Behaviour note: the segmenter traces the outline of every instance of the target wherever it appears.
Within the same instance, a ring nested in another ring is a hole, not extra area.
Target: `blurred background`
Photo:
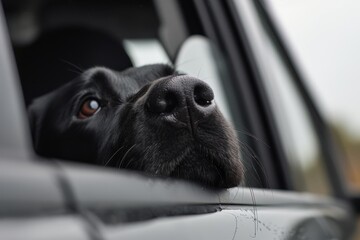
[[[269,0],[269,6],[273,12],[276,21],[298,66],[302,70],[306,83],[331,127],[337,140],[343,148],[345,157],[343,164],[346,179],[349,188],[355,192],[360,190],[360,110],[359,106],[360,98],[360,30],[359,26],[360,20],[360,2],[355,0],[345,0],[341,1],[331,0],[294,0],[290,1],[280,0]],[[354,239],[360,239],[360,221],[358,220],[357,234]]]
[[[269,6],[273,12],[276,21],[299,67],[302,71],[305,80],[316,101],[329,123],[337,139],[343,147],[345,158],[344,166],[349,187],[360,191],[360,110],[359,106],[360,98],[360,30],[359,26],[360,20],[360,2],[355,0],[345,0],[341,1],[331,0],[268,0]]]

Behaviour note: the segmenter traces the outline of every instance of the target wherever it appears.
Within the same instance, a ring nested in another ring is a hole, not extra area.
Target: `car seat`
[[[119,71],[132,66],[131,61],[124,49],[120,40],[101,30],[76,27],[56,29],[45,31],[30,45],[14,48],[15,56],[22,86],[26,105],[30,104],[33,99],[53,90],[77,77],[82,71],[90,67],[97,66],[105,66]]]

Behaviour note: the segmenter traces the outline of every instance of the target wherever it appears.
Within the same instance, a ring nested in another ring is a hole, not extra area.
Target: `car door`
[[[235,21],[243,22],[245,17],[234,11],[238,3],[196,0],[187,2],[175,1],[154,1],[160,16],[167,25],[162,27],[163,43],[170,59],[176,59],[179,65],[193,56],[189,54],[195,51],[199,55],[203,70],[202,77],[209,76],[209,84],[218,85],[219,102],[228,118],[239,131],[239,138],[250,146],[244,149],[244,163],[247,169],[247,179],[245,186],[217,191],[210,191],[186,182],[147,178],[137,173],[114,169],[108,169],[55,160],[42,159],[33,153],[27,128],[25,113],[17,80],[17,76],[5,26],[1,18],[0,64],[3,68],[0,84],[0,111],[1,153],[0,182],[0,236],[4,239],[188,239],[349,239],[353,226],[353,212],[346,200],[329,195],[311,194],[306,192],[308,188],[297,188],[291,164],[274,115],[275,110],[269,97],[270,90],[263,86],[265,80],[257,66],[256,58],[246,40],[253,39],[250,33],[236,28]],[[182,65],[182,71],[196,74],[193,69]],[[183,29],[183,35],[177,33],[177,38],[172,38],[178,29]],[[329,187],[329,191],[337,192],[335,188]]]
[[[1,102],[0,107],[2,112],[0,119],[0,213],[0,239],[91,239],[90,235],[87,230],[88,226],[82,218],[70,211],[67,205],[67,199],[61,186],[56,168],[53,164],[43,164],[40,162],[34,162],[36,158],[31,148],[29,133],[25,115],[25,109],[20,94],[20,89],[17,77],[17,74],[6,28],[2,9],[0,9],[0,93]]]

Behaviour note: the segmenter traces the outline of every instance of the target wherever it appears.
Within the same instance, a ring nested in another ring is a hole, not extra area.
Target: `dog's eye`
[[[93,115],[100,109],[100,105],[99,101],[98,101],[94,99],[90,99],[85,101],[84,101],[78,114],[78,118],[83,119],[85,119],[92,116]]]

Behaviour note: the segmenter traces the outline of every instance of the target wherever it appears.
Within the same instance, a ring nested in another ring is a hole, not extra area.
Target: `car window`
[[[356,190],[360,190],[360,114],[358,105],[359,99],[358,91],[359,87],[358,75],[360,50],[358,43],[360,34],[358,28],[353,28],[360,20],[358,12],[359,5],[358,1],[330,2],[319,0],[312,7],[301,1],[296,1],[292,3],[287,3],[280,1],[273,0],[268,2],[269,8],[282,33],[285,37],[307,76],[307,83],[324,111],[323,112],[335,136],[342,146],[346,157],[343,157],[344,175],[350,187]],[[304,22],[302,16],[306,13],[308,17]],[[332,19],[337,19],[335,25]]]
[[[266,81],[265,83],[273,109],[277,125],[283,145],[290,163],[293,179],[297,189],[303,191],[308,191],[316,193],[330,193],[329,183],[324,161],[324,157],[321,152],[320,145],[313,125],[309,113],[304,104],[299,93],[289,79],[291,78],[278,56],[273,46],[269,44],[266,47],[269,58],[267,66],[267,73],[272,77],[272,81]]]
[[[296,190],[324,194],[330,194],[331,190],[324,160],[324,156],[320,147],[319,140],[314,127],[313,121],[305,104],[295,85],[291,75],[285,65],[275,46],[260,20],[254,13],[254,6],[248,1],[235,1],[238,11],[242,14],[246,15],[246,29],[252,38],[251,43],[252,51],[254,52],[258,66],[264,80],[264,86],[269,99],[272,110],[275,117],[276,124],[285,153],[290,167],[289,171]]]
[[[189,34],[180,15],[180,8],[176,9],[177,3],[164,1],[160,4],[155,1],[116,2],[108,0],[103,2],[90,1],[62,2],[43,1],[37,5],[30,4],[21,8],[17,5],[5,4],[5,11],[26,105],[29,106],[33,100],[62,86],[76,78],[87,69],[96,66],[103,66],[117,71],[121,71],[131,67],[139,67],[147,64],[164,63],[174,66],[176,70],[191,75],[208,83],[215,93],[215,101],[227,120],[231,122],[235,129],[243,129],[241,118],[234,113],[238,111],[238,103],[229,101],[234,96],[225,64],[219,50],[215,44],[205,37],[196,32]],[[19,21],[28,17],[33,20],[26,23],[26,27],[19,26]],[[63,158],[70,150],[59,150],[63,155],[58,158]],[[170,12],[177,13],[177,18]],[[141,21],[135,16],[142,16]],[[234,144],[239,144],[235,139]]]

